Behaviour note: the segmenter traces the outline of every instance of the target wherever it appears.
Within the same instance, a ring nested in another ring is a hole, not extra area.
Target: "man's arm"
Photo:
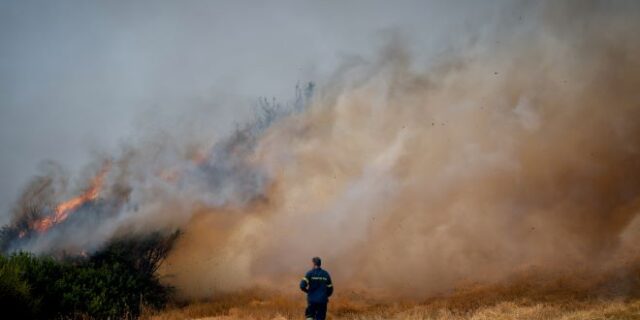
[[[327,296],[330,297],[332,295],[334,287],[333,289],[333,286],[332,281],[330,275],[327,274]]]
[[[308,293],[308,287],[309,281],[307,276],[306,276],[302,278],[299,286],[302,291],[306,293],[307,291]]]

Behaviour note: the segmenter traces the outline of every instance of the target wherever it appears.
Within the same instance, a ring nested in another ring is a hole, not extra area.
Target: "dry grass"
[[[634,319],[640,319],[640,299],[614,301],[616,300],[565,301],[554,303],[534,303],[522,300],[505,301],[468,310],[460,309],[450,309],[441,305],[423,304],[390,304],[354,305],[350,302],[337,300],[330,303],[329,319],[350,319],[354,320],[375,319],[445,319],[449,320],[468,319],[478,320],[485,319]],[[161,320],[176,319],[206,319],[210,320],[245,319],[301,319],[304,307],[301,301],[292,299],[256,300],[245,303],[239,303],[244,299],[232,300],[224,298],[218,301],[194,303],[183,307],[176,307],[157,314],[148,314],[144,318]],[[239,304],[229,304],[233,301]]]
[[[375,299],[352,291],[346,292],[338,292],[329,305],[329,319],[361,320],[368,319],[445,319],[449,320],[468,319],[478,320],[489,319],[640,319],[640,287],[637,272],[623,274],[616,273],[598,278],[582,278],[577,276],[521,275],[516,279],[511,279],[507,285],[466,285],[454,292],[417,301]],[[215,319],[219,320],[236,319],[303,319],[304,299],[302,295],[295,295],[263,290],[252,290],[246,292],[224,295],[208,301],[193,302],[186,304],[177,304],[160,313],[147,313],[143,318],[158,320],[183,319]]]

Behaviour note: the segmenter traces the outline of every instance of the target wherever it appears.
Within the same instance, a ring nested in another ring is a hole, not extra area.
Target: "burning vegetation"
[[[56,205],[54,210],[53,215],[44,217],[35,221],[30,225],[30,229],[41,233],[45,232],[53,226],[66,220],[70,214],[74,212],[83,205],[98,198],[104,182],[105,177],[109,170],[110,164],[107,162],[96,176],[92,178],[88,189],[82,194]],[[20,230],[20,237],[23,237],[30,230]]]

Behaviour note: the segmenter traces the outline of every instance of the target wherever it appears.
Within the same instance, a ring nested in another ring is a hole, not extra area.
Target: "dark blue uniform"
[[[300,289],[307,293],[308,306],[305,312],[306,319],[324,320],[326,316],[328,298],[333,294],[333,286],[329,273],[320,267],[316,267],[305,274],[300,283]]]

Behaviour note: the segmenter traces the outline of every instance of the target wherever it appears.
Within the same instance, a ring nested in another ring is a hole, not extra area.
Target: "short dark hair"
[[[314,257],[313,256],[312,261],[314,265],[319,267],[320,265],[321,267],[321,258],[319,257]]]

